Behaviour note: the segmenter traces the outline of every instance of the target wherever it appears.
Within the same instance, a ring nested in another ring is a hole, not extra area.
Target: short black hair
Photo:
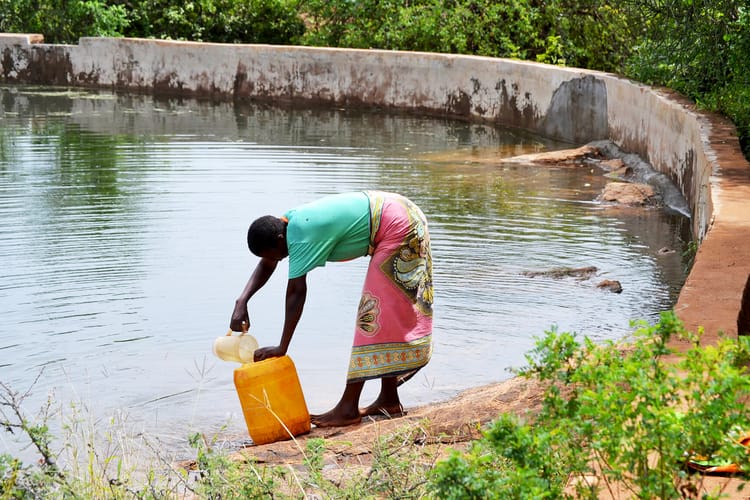
[[[247,242],[249,250],[255,255],[260,256],[264,251],[275,248],[278,243],[278,236],[284,234],[285,228],[285,224],[280,218],[269,215],[257,218],[250,226],[247,233]]]

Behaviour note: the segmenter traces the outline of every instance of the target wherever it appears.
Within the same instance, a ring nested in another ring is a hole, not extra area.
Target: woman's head
[[[282,219],[270,215],[266,215],[255,220],[248,229],[247,238],[248,247],[251,252],[259,257],[280,259],[286,257],[288,253],[286,246],[286,224]]]

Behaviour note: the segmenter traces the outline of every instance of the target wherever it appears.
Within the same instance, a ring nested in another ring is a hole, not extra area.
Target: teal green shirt
[[[289,279],[304,275],[314,268],[324,266],[326,262],[349,260],[366,255],[368,251],[370,232],[369,197],[363,192],[352,192],[327,196],[289,211],[284,214],[288,221],[286,238],[289,255]]]

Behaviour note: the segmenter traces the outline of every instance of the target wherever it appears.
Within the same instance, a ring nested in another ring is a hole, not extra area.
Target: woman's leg
[[[375,416],[400,416],[403,412],[398,393],[398,381],[397,377],[383,377],[381,380],[381,390],[379,395],[375,401],[367,407],[359,410],[360,416],[366,416],[370,415]]]
[[[361,417],[358,405],[362,389],[364,385],[364,381],[348,382],[344,392],[340,400],[334,408],[322,414],[311,415],[311,423],[319,427],[330,427],[345,426],[357,424],[361,421]]]

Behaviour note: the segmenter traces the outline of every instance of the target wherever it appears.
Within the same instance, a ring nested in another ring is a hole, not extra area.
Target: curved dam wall
[[[750,332],[750,293],[747,289],[750,272],[750,166],[742,155],[733,125],[723,118],[697,112],[688,101],[679,96],[606,73],[502,59],[442,54],[258,45],[234,45],[114,38],[82,38],[77,45],[45,45],[40,35],[0,34],[0,83],[78,86],[222,100],[244,99],[303,102],[307,104],[372,107],[501,124],[522,128],[551,138],[577,144],[608,138],[626,151],[636,153],[679,185],[691,209],[693,235],[701,244],[675,310],[690,331],[705,327],[705,342],[712,342],[721,331],[729,336]]]

